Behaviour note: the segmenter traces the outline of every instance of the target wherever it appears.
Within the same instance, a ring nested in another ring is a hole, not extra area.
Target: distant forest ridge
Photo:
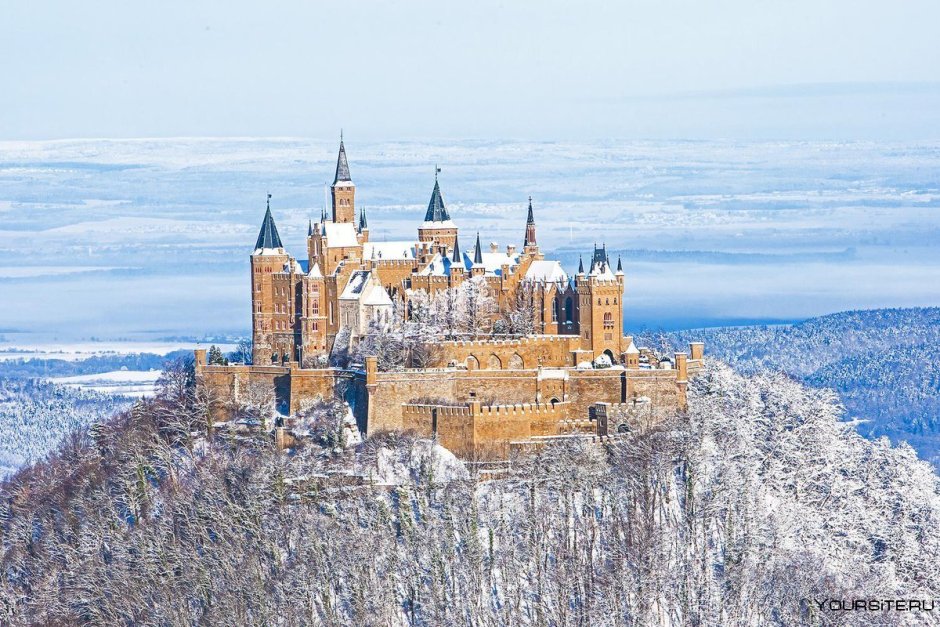
[[[655,348],[681,349],[690,340],[705,340],[707,354],[727,362],[741,372],[747,374],[764,371],[781,371],[812,386],[831,388],[838,392],[851,418],[862,420],[858,431],[870,439],[886,435],[895,442],[908,441],[922,457],[940,467],[940,307],[851,310],[814,318],[790,325],[716,328],[645,334],[637,338],[637,342]]]

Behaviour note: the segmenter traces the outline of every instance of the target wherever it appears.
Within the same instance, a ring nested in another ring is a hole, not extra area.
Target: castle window
[[[613,328],[614,325],[612,315],[609,311],[608,313],[604,313],[603,319],[603,323],[605,328]]]
[[[605,305],[609,305],[610,303],[609,298],[605,300]]]
[[[318,300],[314,300],[312,303],[312,311],[313,315],[319,315],[319,304]]]
[[[600,305],[602,304],[601,299],[602,298],[598,298],[598,303],[596,304]]]
[[[617,299],[618,298],[614,297],[614,301],[613,304],[616,305],[617,303]]]

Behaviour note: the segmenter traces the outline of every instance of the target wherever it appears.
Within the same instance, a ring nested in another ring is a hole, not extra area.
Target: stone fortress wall
[[[375,358],[367,358],[364,370],[306,369],[295,366],[227,366],[207,365],[205,350],[196,350],[197,381],[215,397],[215,420],[228,420],[237,414],[238,407],[272,394],[281,413],[292,416],[320,399],[330,398],[340,389],[351,406],[361,430],[366,434],[389,430],[410,430],[429,437],[436,436],[442,445],[468,458],[484,451],[501,450],[512,441],[577,433],[606,433],[617,429],[597,421],[597,404],[610,405],[609,415],[625,415],[629,408],[641,405],[648,415],[645,425],[655,424],[660,416],[685,409],[687,380],[702,367],[703,344],[691,344],[689,353],[675,353],[674,369],[616,367],[586,370],[558,363],[567,338],[551,336],[505,341],[449,342],[443,351],[452,361],[464,356],[460,366],[380,372]],[[488,367],[489,359],[475,368],[466,367],[467,358],[478,355],[496,355],[506,366],[519,365],[518,369]],[[536,366],[539,356],[555,365]],[[517,354],[522,364],[513,363]]]

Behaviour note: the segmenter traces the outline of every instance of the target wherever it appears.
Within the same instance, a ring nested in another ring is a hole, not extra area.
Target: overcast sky
[[[437,138],[460,137],[567,139],[671,137],[937,139],[940,135],[940,3],[935,0],[654,1],[586,2],[496,2],[488,0],[383,2],[336,0],[328,3],[305,1],[63,1],[0,0],[0,139],[161,136],[325,136],[345,127],[347,135],[363,139]]]

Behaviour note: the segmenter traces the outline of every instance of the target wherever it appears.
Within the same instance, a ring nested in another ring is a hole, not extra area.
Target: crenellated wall
[[[436,344],[439,349],[436,366],[442,367],[454,363],[459,367],[463,366],[471,370],[481,369],[508,370],[535,369],[539,366],[550,367],[575,366],[573,352],[580,347],[578,338],[574,336],[546,335],[538,335],[520,338],[500,340],[461,340],[440,342]]]
[[[443,446],[464,457],[474,457],[482,451],[492,452],[508,446],[511,441],[525,440],[535,437],[552,436],[573,433],[594,433],[594,423],[588,419],[571,419],[568,403],[524,403],[508,405],[485,405],[476,400],[460,406],[408,403],[402,405],[403,426],[427,437],[436,436]]]

